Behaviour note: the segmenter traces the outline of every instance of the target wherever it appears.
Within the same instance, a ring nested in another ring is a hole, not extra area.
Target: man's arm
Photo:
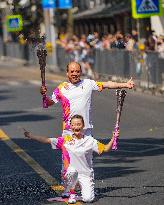
[[[43,95],[46,94],[47,90],[47,87],[42,85],[40,89],[40,93]],[[54,103],[54,101],[47,96],[47,98],[46,98],[48,106],[52,106]]]
[[[25,130],[24,129],[24,133],[25,137],[26,137],[33,140],[40,142],[40,143],[51,144],[51,142],[50,138],[45,137],[43,136],[39,136],[33,135],[29,132]]]
[[[113,82],[113,81],[102,82],[103,86],[103,88],[117,89],[121,88],[119,89],[126,88],[132,89],[134,86],[135,85],[131,77],[130,80],[124,83]]]

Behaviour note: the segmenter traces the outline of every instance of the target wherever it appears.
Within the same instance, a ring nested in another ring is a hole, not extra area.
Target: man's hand
[[[46,94],[47,90],[47,87],[43,85],[42,85],[40,89],[40,93],[43,95]]]
[[[133,79],[132,78],[132,76],[128,82],[127,80],[127,84],[126,82],[127,85],[127,88],[132,89],[135,85]]]
[[[43,84],[40,88],[40,92],[42,95],[46,95],[47,89],[48,88],[44,85]],[[52,101],[47,95],[46,98],[48,107],[53,105],[54,103],[53,99]]]

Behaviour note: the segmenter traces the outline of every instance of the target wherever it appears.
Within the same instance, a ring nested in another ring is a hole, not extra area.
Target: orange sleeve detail
[[[99,90],[97,91],[102,91],[103,89],[103,83],[101,82],[96,82],[96,83],[99,88]]]
[[[97,143],[98,147],[99,154],[102,154],[105,148],[105,145],[99,142]]]
[[[67,87],[68,85],[68,83],[67,82],[63,82],[59,84],[58,87],[60,91],[62,88],[63,87]]]
[[[64,141],[65,143],[72,140],[72,136],[68,135],[67,134],[64,138]]]

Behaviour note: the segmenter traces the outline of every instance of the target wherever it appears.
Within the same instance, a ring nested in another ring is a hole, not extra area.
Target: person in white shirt
[[[93,158],[93,152],[100,154],[107,152],[111,150],[114,138],[114,134],[107,144],[100,143],[99,141],[95,139],[90,135],[85,135],[83,131],[84,126],[85,126],[83,117],[80,115],[75,115],[71,118],[70,125],[72,131],[71,135],[64,136],[56,138],[49,138],[42,136],[36,136],[27,131],[24,132],[24,135],[29,138],[43,143],[51,144],[52,149],[58,149],[62,150],[64,166],[63,174],[65,183],[65,193],[71,192],[67,203],[76,203],[76,199],[81,200],[84,202],[91,202],[95,199],[94,186],[94,174],[92,158]],[[81,190],[81,196],[80,198],[75,195],[74,190],[77,183],[79,183]],[[119,131],[116,133],[119,134]]]
[[[84,130],[86,135],[91,135],[92,133],[92,129],[93,127],[90,115],[91,111],[91,104],[92,92],[95,91],[101,91],[106,88],[113,89],[122,88],[126,88],[131,89],[134,87],[134,83],[132,79],[132,78],[128,81],[124,83],[119,83],[110,81],[104,82],[97,82],[93,80],[87,79],[82,80],[80,79],[81,75],[81,66],[79,63],[75,62],[70,62],[67,66],[67,72],[68,82],[64,82],[62,83],[55,89],[54,90],[51,98],[47,97],[48,106],[50,106],[56,103],[60,102],[62,106],[63,112],[63,135],[66,135],[70,133],[70,119],[73,115],[78,114],[83,116],[85,124]],[[46,94],[47,90],[47,86],[41,86],[40,90],[41,94]]]

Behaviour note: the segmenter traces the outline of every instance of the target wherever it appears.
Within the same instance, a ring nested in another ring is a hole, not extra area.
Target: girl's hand
[[[114,131],[113,134],[112,138],[115,136],[119,137],[120,131],[118,130],[116,131]]]
[[[32,137],[31,133],[26,130],[23,128],[25,137],[30,138],[28,139],[32,139]]]

